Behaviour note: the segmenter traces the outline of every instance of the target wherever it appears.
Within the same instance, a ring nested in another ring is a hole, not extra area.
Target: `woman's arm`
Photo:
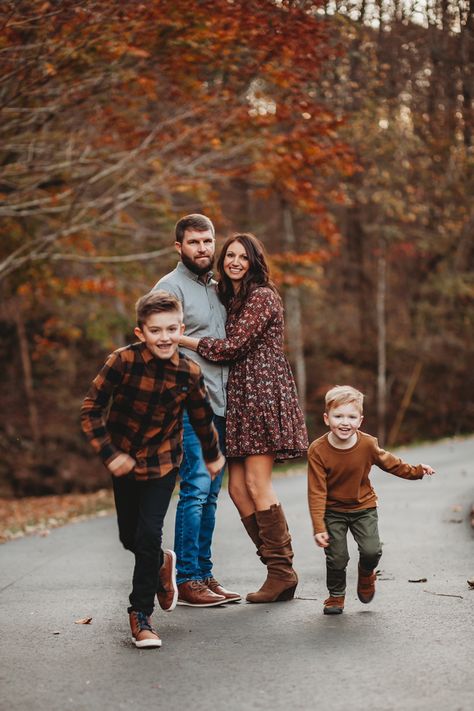
[[[224,339],[217,339],[206,337],[199,339],[196,350],[200,355],[208,360],[216,362],[225,362],[238,360],[246,356],[248,352],[254,350],[270,322],[281,309],[281,305],[278,297],[270,288],[255,288],[239,313],[231,333]]]

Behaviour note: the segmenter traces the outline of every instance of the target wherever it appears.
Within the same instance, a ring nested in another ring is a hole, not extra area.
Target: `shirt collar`
[[[200,276],[191,271],[184,263],[180,261],[177,265],[177,270],[185,276],[193,281],[197,282],[201,284],[209,284],[213,279],[213,272],[209,271],[206,276],[207,278],[205,282]]]

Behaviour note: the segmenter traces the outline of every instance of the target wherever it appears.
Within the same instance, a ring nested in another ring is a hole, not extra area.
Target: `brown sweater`
[[[376,507],[377,497],[369,479],[369,473],[373,464],[385,471],[405,479],[420,479],[424,476],[422,465],[411,466],[392,454],[380,448],[376,438],[363,432],[357,431],[357,443],[349,449],[337,449],[328,442],[328,433],[314,441],[310,446],[308,452],[308,498],[314,533],[326,532],[324,517],[326,509],[344,512],[356,511]]]

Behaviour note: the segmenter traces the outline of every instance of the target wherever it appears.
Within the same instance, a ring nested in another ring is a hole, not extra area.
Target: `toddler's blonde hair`
[[[327,413],[332,408],[345,404],[354,403],[361,413],[363,412],[363,403],[364,395],[359,391],[351,386],[347,385],[340,386],[336,385],[325,394],[325,408]]]

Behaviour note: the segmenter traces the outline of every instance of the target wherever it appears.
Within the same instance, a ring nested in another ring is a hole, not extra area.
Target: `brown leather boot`
[[[358,571],[358,575],[357,592],[359,600],[363,603],[367,603],[371,602],[375,594],[375,585],[376,575],[374,571],[364,571],[359,564]]]
[[[253,513],[245,517],[241,518],[241,520],[250,538],[256,547],[256,553],[264,565],[266,562],[263,558],[261,551],[262,541],[260,537],[260,533],[255,513]]]
[[[266,581],[258,591],[247,595],[246,600],[253,603],[263,603],[292,600],[298,581],[297,575],[292,566],[293,554],[290,536],[285,516],[280,505],[272,505],[269,509],[256,512],[256,519],[259,529],[262,559],[266,561],[268,572]]]

